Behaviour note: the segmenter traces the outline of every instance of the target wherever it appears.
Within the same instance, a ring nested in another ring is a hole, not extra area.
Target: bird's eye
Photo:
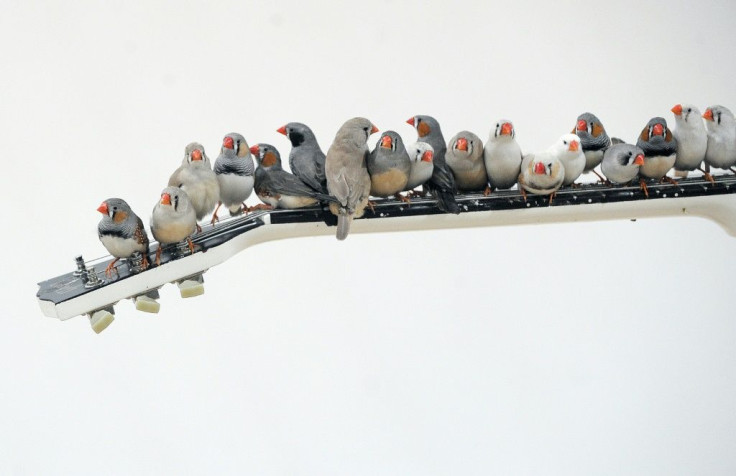
[[[116,205],[114,208],[113,206],[113,210],[116,211],[117,209]]]
[[[633,155],[632,152],[629,152],[628,155],[630,157]]]
[[[689,113],[693,110],[690,108],[689,108],[687,109],[687,113]]]
[[[563,144],[566,145],[569,143],[565,140],[563,140]]]

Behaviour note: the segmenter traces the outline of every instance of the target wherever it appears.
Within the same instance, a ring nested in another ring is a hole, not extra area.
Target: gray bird
[[[489,180],[489,194],[491,189],[510,189],[516,184],[521,170],[522,154],[520,147],[515,139],[515,130],[511,121],[502,119],[498,121],[489,136],[484,149],[484,160]]]
[[[703,170],[701,165],[705,158],[708,139],[707,132],[698,108],[690,104],[677,104],[671,110],[675,116],[675,126],[672,132],[677,142],[676,160],[674,166],[677,177],[687,177],[689,171],[698,169],[705,173],[705,178],[713,182],[713,178]]]
[[[331,201],[329,196],[315,191],[295,176],[282,168],[280,153],[273,145],[260,143],[255,145],[250,148],[251,153],[255,156],[258,166],[255,171],[255,182],[254,189],[257,196],[266,204],[267,208],[295,209],[315,205],[322,201]],[[254,208],[262,208],[258,206]]]
[[[705,157],[705,163],[709,166],[724,169],[729,169],[735,173],[736,171],[732,168],[736,163],[736,122],[733,114],[727,107],[717,105],[707,108],[703,116],[706,120],[705,124],[707,129],[708,134],[707,147]]]
[[[290,122],[276,131],[286,136],[292,144],[292,148],[289,154],[289,166],[292,173],[315,191],[326,194],[327,190],[325,172],[325,154],[321,149],[312,130],[304,124],[297,122]]]
[[[103,216],[98,225],[98,235],[101,242],[114,259],[105,270],[106,276],[111,277],[116,262],[121,258],[130,258],[134,253],[141,252],[143,259],[143,269],[147,268],[149,264],[148,260],[149,240],[142,221],[132,210],[126,202],[119,198],[111,198],[102,202],[97,209]]]
[[[475,134],[469,131],[461,131],[454,136],[448,143],[445,158],[447,164],[453,173],[457,189],[461,191],[480,191],[485,190],[488,184],[488,178],[483,156],[483,144],[480,138]]]
[[[156,265],[160,264],[161,252],[164,245],[176,243],[187,240],[190,251],[194,252],[194,246],[190,237],[196,230],[196,213],[186,192],[177,187],[167,187],[162,191],[160,200],[156,204],[153,210],[150,225],[152,234],[159,244],[156,254]]]
[[[638,176],[640,167],[644,162],[644,154],[643,150],[633,144],[617,143],[607,149],[604,154],[601,165],[601,171],[609,182],[622,185],[630,183]]]
[[[434,166],[432,176],[427,184],[430,191],[437,199],[438,206],[442,211],[456,214],[460,212],[459,206],[455,200],[456,187],[454,177],[449,167],[447,166],[445,158],[447,147],[438,122],[433,117],[425,115],[417,115],[405,121],[416,129],[418,136],[418,141],[429,143],[433,148],[434,152],[433,157],[433,162]]]
[[[411,168],[409,178],[405,190],[410,191],[419,186],[424,184],[431,178],[433,170],[433,156],[434,152],[432,146],[425,142],[416,142],[407,148],[407,152],[409,156],[411,164]]]
[[[549,150],[535,154],[529,154],[524,157],[521,166],[521,171],[518,178],[518,182],[520,186],[520,191],[525,201],[527,200],[526,192],[542,195],[550,195],[549,202],[551,203],[557,190],[561,187],[564,179],[564,166],[557,156]]]
[[[666,176],[667,172],[673,167],[676,159],[677,142],[672,133],[668,127],[665,119],[661,117],[654,117],[648,121],[647,125],[643,129],[637,141],[637,147],[643,150],[645,158],[643,163],[640,168],[639,173],[642,178],[639,184],[648,198],[648,192],[645,179],[653,179],[662,181],[667,180],[676,184],[676,181]]]
[[[361,217],[368,203],[371,185],[371,180],[366,167],[366,159],[369,153],[367,143],[368,137],[379,130],[368,119],[357,117],[346,121],[338,131],[335,138],[326,155],[325,168],[329,194],[336,198],[336,202],[330,203],[330,209],[337,217],[337,229],[336,236],[338,240],[344,240],[348,235],[352,219]]]
[[[210,161],[201,144],[193,142],[186,146],[182,164],[170,177],[168,185],[182,188],[188,195],[196,212],[197,220],[201,220],[214,209],[219,200],[219,186],[216,174],[212,169]]]
[[[580,137],[582,149],[586,158],[586,164],[583,173],[592,172],[598,176],[601,181],[606,180],[595,172],[594,168],[601,163],[605,149],[610,146],[611,142],[609,137],[600,120],[592,113],[587,112],[578,116],[575,127],[572,132]]]
[[[241,214],[245,206],[244,202],[252,192],[254,184],[254,163],[248,145],[243,136],[237,133],[229,133],[224,138],[220,153],[215,162],[214,171],[216,173],[220,189],[220,199],[212,218],[212,225],[218,220],[217,212],[222,204],[227,207],[231,215]]]
[[[411,172],[411,161],[400,136],[395,131],[384,131],[378,141],[376,146],[367,158],[366,164],[371,180],[370,195],[386,198],[393,195],[400,200],[407,200],[398,193],[405,189]]]

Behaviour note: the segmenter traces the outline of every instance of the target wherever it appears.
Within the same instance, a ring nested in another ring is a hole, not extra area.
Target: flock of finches
[[[609,137],[599,119],[591,113],[580,114],[571,133],[563,136],[545,151],[523,155],[515,137],[512,121],[499,120],[491,130],[485,146],[477,135],[468,131],[458,132],[446,144],[438,122],[432,117],[420,114],[406,121],[417,130],[417,142],[406,148],[397,132],[385,131],[371,152],[366,141],[379,130],[366,118],[353,118],[343,124],[327,152],[323,153],[311,129],[304,124],[292,122],[276,130],[288,138],[293,146],[288,157],[291,174],[282,168],[280,154],[274,146],[262,143],[249,147],[242,134],[230,133],[225,136],[213,169],[202,145],[198,143],[187,144],[181,166],[174,171],[153,210],[150,225],[153,236],[159,243],[155,261],[159,264],[163,245],[186,241],[193,252],[191,235],[202,228],[197,223],[211,213],[212,226],[218,221],[218,212],[223,204],[232,216],[257,209],[285,208],[292,209],[327,203],[331,212],[337,216],[337,238],[342,241],[348,234],[352,219],[362,216],[371,196],[396,198],[409,203],[418,186],[436,198],[440,209],[449,213],[460,213],[454,196],[458,192],[483,192],[486,196],[496,189],[509,189],[517,184],[526,201],[526,193],[549,195],[550,203],[559,187],[572,186],[582,173],[593,172],[605,183],[628,184],[637,180],[647,197],[646,181],[653,180],[676,182],[666,174],[674,167],[676,176],[685,177],[688,171],[699,170],[713,183],[710,167],[736,171],[736,122],[731,111],[723,106],[709,106],[702,115],[696,106],[678,104],[672,108],[677,126],[671,131],[663,117],[655,117],[648,121],[634,145]],[[121,198],[110,198],[97,209],[104,215],[98,226],[100,240],[114,259],[105,271],[110,277],[118,260],[142,252],[144,268],[148,266],[148,237],[141,220]],[[244,203],[253,190],[264,204],[248,208]],[[603,177],[594,170],[599,164]],[[254,168],[253,155],[259,167]]]

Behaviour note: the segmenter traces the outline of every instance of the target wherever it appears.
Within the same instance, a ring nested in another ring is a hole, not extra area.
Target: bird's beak
[[[406,121],[406,123],[414,127],[415,125],[415,119],[413,116]]]
[[[707,120],[711,121],[715,120],[713,118],[713,113],[711,109],[709,108],[704,112],[705,113],[701,116]]]
[[[373,134],[379,132],[379,130],[375,125],[371,124],[372,128],[371,129],[370,134]]]
[[[546,169],[545,165],[541,162],[537,162],[534,166],[534,173],[537,174],[546,174]]]
[[[191,156],[191,160],[196,161],[201,161],[202,159],[202,153],[200,150],[196,149],[192,151]]]
[[[259,145],[257,144],[252,146],[251,146],[249,150],[253,155],[258,156],[259,150]]]
[[[286,127],[286,125],[285,125],[278,129],[277,128],[277,132],[282,134],[286,136],[287,136]]]
[[[459,138],[456,142],[456,148],[463,151],[467,152],[468,150],[468,143],[467,139],[463,138]]]
[[[577,123],[577,131],[587,131],[587,122],[581,119]]]
[[[427,150],[422,154],[421,161],[427,162],[431,162],[433,158],[433,153],[431,150]]]
[[[642,154],[638,154],[635,158],[634,162],[633,162],[634,164],[639,166],[643,165],[644,161],[644,155]]]
[[[228,136],[226,136],[223,140],[223,147],[227,148],[228,149],[234,149],[234,141],[232,137]]]
[[[160,203],[164,205],[171,205],[171,199],[170,194],[166,193],[164,193],[161,195],[161,199]]]
[[[392,147],[392,140],[390,136],[387,135],[382,137],[381,142],[381,147],[389,149],[393,148]]]
[[[504,123],[501,128],[501,135],[512,135],[513,129],[512,130],[512,125],[509,123]]]
[[[664,128],[662,124],[656,123],[652,128],[652,135],[655,136],[663,136],[664,134]]]
[[[108,215],[109,213],[107,202],[102,202],[100,206],[97,209],[97,211],[103,214]]]
[[[569,146],[569,151],[573,151],[574,152],[579,150],[579,142],[575,140],[572,140]]]
[[[682,105],[680,104],[676,104],[671,110],[676,116],[680,116],[682,113]]]

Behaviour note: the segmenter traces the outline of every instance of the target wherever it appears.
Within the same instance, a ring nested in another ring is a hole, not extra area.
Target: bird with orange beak
[[[487,196],[493,189],[508,189],[513,187],[517,182],[521,170],[522,154],[520,147],[515,138],[515,129],[512,122],[508,120],[502,119],[495,124],[495,128],[491,130],[484,149],[484,161],[489,181],[489,188],[484,192]]]
[[[646,185],[646,179],[650,179],[662,181],[668,181],[676,184],[676,181],[667,176],[668,171],[673,168],[676,158],[677,146],[677,142],[669,128],[665,119],[661,117],[655,117],[650,119],[640,134],[636,146],[643,150],[645,158],[643,163],[640,168],[639,173],[642,178],[640,184],[648,198],[648,191]]]
[[[98,236],[103,245],[114,258],[105,269],[106,276],[111,277],[118,259],[129,258],[136,253],[141,253],[143,258],[143,269],[148,268],[148,258],[149,240],[142,221],[132,210],[126,202],[119,198],[111,198],[102,202],[97,209],[103,216],[98,225]]]
[[[559,138],[557,142],[548,149],[552,153],[563,163],[565,172],[562,186],[572,185],[583,172],[586,164],[586,158],[580,144],[580,138],[575,134],[565,134]]]
[[[406,122],[415,128],[418,136],[417,141],[429,143],[433,149],[433,170],[431,179],[427,183],[427,188],[437,200],[438,208],[444,212],[458,214],[460,209],[455,199],[456,187],[455,180],[451,170],[447,165],[445,157],[447,148],[439,123],[435,118],[427,115],[417,115],[409,118]]]
[[[406,187],[411,169],[410,159],[401,137],[395,131],[384,131],[380,137],[376,145],[367,158],[366,163],[371,180],[370,194],[377,197],[385,197],[394,196],[399,200],[404,201],[408,200],[399,193]]]
[[[700,111],[696,106],[689,104],[677,104],[671,110],[675,117],[675,126],[672,132],[677,142],[676,160],[674,165],[676,177],[687,177],[689,172],[697,169],[703,171],[707,179],[713,182],[713,178],[701,168],[704,160],[707,147],[707,133]]]
[[[736,124],[733,113],[727,107],[715,105],[706,109],[703,116],[708,135],[707,146],[704,162],[709,166],[724,169],[729,169],[736,174],[736,171],[733,167],[736,165]]]
[[[212,168],[210,160],[205,153],[204,148],[200,143],[192,142],[186,146],[181,166],[171,175],[168,185],[182,188],[188,195],[196,212],[197,220],[201,220],[207,215],[212,212],[219,200],[219,186],[216,175]]]
[[[518,178],[518,182],[520,186],[520,191],[525,201],[527,200],[527,196],[526,192],[542,195],[549,195],[550,205],[557,191],[561,186],[563,182],[565,174],[564,166],[557,156],[548,150],[537,154],[529,154],[524,157],[521,166],[521,171]]]
[[[433,170],[433,158],[434,152],[432,146],[425,142],[417,142],[407,147],[407,152],[409,156],[411,167],[409,178],[406,186],[405,191],[409,191],[411,195],[416,187],[424,185],[431,178]]]
[[[317,192],[327,194],[325,171],[325,154],[320,147],[314,133],[307,125],[297,122],[289,122],[276,131],[284,135],[291,142],[292,148],[289,154],[289,167],[292,173],[310,187]]]
[[[447,145],[447,151],[445,156],[446,162],[452,171],[455,179],[455,183],[458,190],[467,192],[484,191],[488,184],[488,178],[485,165],[483,158],[483,144],[480,138],[475,134],[466,130],[458,133],[450,139]]]
[[[591,172],[595,173],[601,181],[606,180],[593,170],[601,163],[605,149],[611,145],[611,141],[607,133],[600,120],[592,113],[587,112],[578,116],[575,127],[573,128],[572,133],[580,137],[582,149],[586,157],[586,165],[583,173]]]
[[[150,225],[153,236],[160,243],[156,253],[156,264],[159,265],[163,246],[187,240],[190,251],[195,251],[190,236],[195,232],[197,223],[195,211],[187,194],[181,188],[169,186],[163,190],[153,210]]]
[[[221,150],[215,162],[214,170],[220,187],[220,199],[212,218],[213,225],[218,219],[217,212],[223,203],[229,211],[231,216],[239,215],[247,208],[244,202],[251,195],[254,185],[254,164],[250,149],[245,139],[241,134],[232,132],[226,135],[223,139]]]
[[[623,185],[628,184],[637,178],[639,174],[639,168],[644,162],[644,152],[638,147],[631,144],[617,143],[608,148],[605,153],[601,165],[601,170],[610,183]]]

